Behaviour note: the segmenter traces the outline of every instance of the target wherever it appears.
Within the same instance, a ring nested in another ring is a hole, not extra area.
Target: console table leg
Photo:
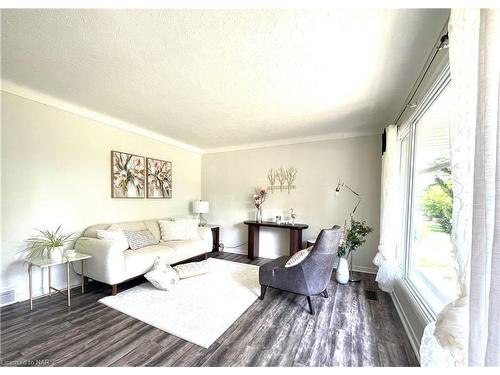
[[[249,225],[248,230],[248,257],[250,260],[254,260],[255,258],[259,256],[259,226],[253,225]]]
[[[290,257],[294,254],[299,251],[302,245],[302,230],[298,229],[290,229]]]

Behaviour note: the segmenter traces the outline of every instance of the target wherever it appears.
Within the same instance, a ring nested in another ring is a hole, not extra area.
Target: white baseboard
[[[412,328],[408,318],[407,317],[397,296],[395,292],[391,292],[390,294],[394,304],[397,312],[401,320],[406,333],[409,339],[410,343],[419,363],[420,363],[420,355],[419,351],[420,347],[420,343],[415,333]]]
[[[374,267],[368,267],[356,265],[354,263],[353,267],[353,271],[364,273],[372,274],[376,274],[378,269]]]

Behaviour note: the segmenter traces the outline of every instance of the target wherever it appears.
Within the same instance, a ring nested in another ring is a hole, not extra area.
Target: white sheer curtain
[[[499,128],[500,110],[500,9],[493,10],[481,10],[480,18],[477,111],[477,117],[474,170],[474,197],[470,281],[470,309],[469,366],[500,366],[500,133]]]
[[[463,366],[468,365],[500,365],[500,216],[495,208],[500,205],[500,166],[497,162],[499,151],[498,127],[499,118],[500,30],[499,10],[453,9],[449,21],[450,53],[450,66],[455,110],[450,129],[451,138],[453,190],[454,195],[452,239],[456,255],[456,265],[460,293],[459,298],[446,306],[434,322],[426,327],[421,345],[421,362],[422,366],[445,365]]]
[[[380,288],[387,292],[392,292],[396,269],[396,249],[399,231],[395,230],[398,225],[399,212],[396,202],[399,202],[399,191],[398,187],[399,175],[399,159],[397,135],[397,129],[396,125],[390,125],[385,129],[386,135],[386,148],[382,158],[381,195],[380,239],[378,248],[378,252],[372,262],[379,267],[376,278]]]

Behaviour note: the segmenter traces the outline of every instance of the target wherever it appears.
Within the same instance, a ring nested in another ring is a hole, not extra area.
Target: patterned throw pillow
[[[313,247],[312,245],[311,247],[301,250],[296,253],[290,257],[288,261],[286,262],[285,267],[291,267],[296,265],[302,262],[309,254]]]
[[[183,279],[207,273],[208,268],[205,260],[200,262],[194,262],[183,264],[177,265],[172,268],[178,273],[180,279]]]
[[[152,233],[148,230],[134,231],[128,231],[124,230],[123,232],[125,235],[132,250],[136,250],[147,246],[157,244],[158,242],[154,237]]]
[[[175,285],[179,280],[179,277],[176,271],[161,258],[157,257],[150,271],[144,275],[147,280],[156,288],[161,290],[165,290],[167,291],[172,290]]]

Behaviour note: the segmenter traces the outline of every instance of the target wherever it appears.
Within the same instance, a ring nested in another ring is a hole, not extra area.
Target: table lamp
[[[200,201],[194,201],[193,204],[193,213],[198,214],[199,216],[200,226],[205,226],[207,223],[206,219],[201,215],[209,212],[209,203],[208,201],[204,201],[198,200]]]

